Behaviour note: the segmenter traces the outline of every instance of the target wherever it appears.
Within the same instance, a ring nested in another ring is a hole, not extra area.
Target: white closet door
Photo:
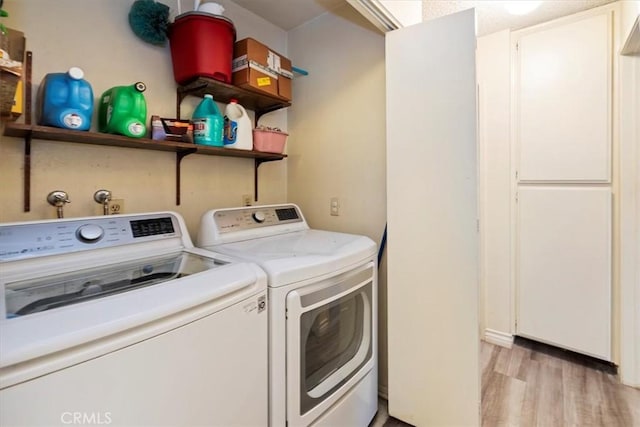
[[[474,10],[459,13],[387,33],[386,40],[387,147],[388,285],[388,348],[389,414],[415,426],[480,426],[479,407],[478,266],[475,50],[476,46]]]
[[[611,69],[612,65],[611,40],[611,14],[607,13],[586,18],[564,25],[523,35],[518,42],[517,124],[519,143],[519,180],[524,181],[581,181],[610,182],[611,134]]]
[[[518,248],[518,307],[517,334],[606,360],[611,360],[611,213],[612,205],[610,188],[604,187],[553,187],[531,186],[518,189],[518,217],[519,225]]]

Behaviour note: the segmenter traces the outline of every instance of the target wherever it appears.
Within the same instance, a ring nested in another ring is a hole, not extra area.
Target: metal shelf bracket
[[[254,201],[258,202],[258,169],[261,164],[264,163],[268,162],[282,160],[280,159],[261,159],[257,158],[255,159],[254,160]]]
[[[185,157],[198,151],[194,148],[193,150],[188,150],[180,151],[176,152],[176,205],[180,207],[181,201],[181,163],[184,157]]]

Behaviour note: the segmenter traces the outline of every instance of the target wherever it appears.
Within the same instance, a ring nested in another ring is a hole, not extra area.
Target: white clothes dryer
[[[310,229],[299,208],[292,204],[210,210],[203,215],[196,245],[239,259],[254,262],[266,271],[268,277],[269,321],[270,427],[298,426],[367,427],[377,411],[377,274],[376,243],[364,236]]]
[[[162,212],[149,214],[124,215],[0,224],[0,425],[63,425],[67,424],[150,425],[265,426],[268,421],[268,400],[266,274],[255,265],[193,247],[182,218],[176,213]]]

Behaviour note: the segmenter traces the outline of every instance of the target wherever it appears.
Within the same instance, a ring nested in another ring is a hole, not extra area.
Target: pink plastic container
[[[275,153],[281,154],[283,152],[288,134],[286,133],[273,130],[269,130],[253,129],[253,147],[255,151]]]

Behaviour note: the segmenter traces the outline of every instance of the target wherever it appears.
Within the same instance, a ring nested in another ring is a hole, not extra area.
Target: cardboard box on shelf
[[[292,64],[290,59],[281,56],[281,68],[279,72],[278,87],[278,95],[290,101],[291,101],[292,97],[292,79],[293,77]]]
[[[23,98],[22,94],[23,88],[22,82],[24,54],[26,41],[23,33],[17,30],[7,29],[7,34],[0,34],[0,115],[5,116],[10,116],[14,119],[21,115],[23,111]]]
[[[287,72],[291,73],[291,61],[270,49],[265,45],[251,38],[246,38],[235,43],[234,48],[234,58],[232,66],[232,81],[234,85],[247,89],[275,96],[283,97],[281,93],[279,80],[283,78],[282,73],[287,74]],[[290,93],[290,78],[289,81],[282,84],[282,93]],[[290,97],[284,97],[289,101]]]

